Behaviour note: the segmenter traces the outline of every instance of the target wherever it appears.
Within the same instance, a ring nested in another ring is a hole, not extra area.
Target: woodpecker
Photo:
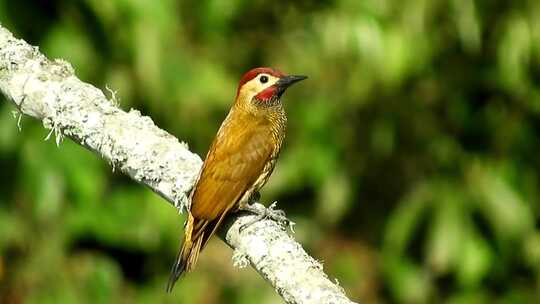
[[[175,283],[182,274],[193,269],[198,259],[199,254],[220,225],[227,214],[241,210],[246,210],[258,213],[250,204],[253,199],[259,196],[259,190],[268,180],[275,166],[285,135],[287,118],[280,97],[290,85],[307,78],[306,76],[286,75],[273,68],[263,67],[253,69],[244,74],[239,83],[235,100],[210,147],[198,178],[190,195],[191,207],[188,212],[182,245],[172,269],[166,291],[171,291]]]

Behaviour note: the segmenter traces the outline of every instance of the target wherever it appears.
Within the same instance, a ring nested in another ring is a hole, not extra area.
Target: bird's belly
[[[239,201],[238,205],[236,206],[247,204],[254,193],[258,191],[265,185],[272,173],[277,159],[273,158],[265,165],[261,174],[256,180],[253,184],[244,194]]]

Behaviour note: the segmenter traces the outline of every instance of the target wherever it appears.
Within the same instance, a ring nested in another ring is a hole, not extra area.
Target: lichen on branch
[[[63,138],[69,138],[100,155],[116,170],[120,170],[139,183],[148,187],[180,210],[190,207],[187,197],[202,164],[200,157],[189,151],[187,145],[155,125],[151,118],[144,116],[137,110],[123,111],[100,90],[89,84],[83,82],[76,77],[70,64],[62,60],[48,60],[38,49],[13,36],[8,30],[0,26],[0,90],[17,108],[19,112],[41,120],[45,128],[50,130],[48,137],[54,136],[58,146]],[[287,303],[353,303],[345,295],[341,287],[329,280],[323,270],[322,265],[309,256],[297,242],[278,224],[269,220],[259,221],[241,232],[239,228],[253,219],[253,215],[233,215],[220,231],[220,237],[235,250],[235,260],[250,263],[273,287]]]

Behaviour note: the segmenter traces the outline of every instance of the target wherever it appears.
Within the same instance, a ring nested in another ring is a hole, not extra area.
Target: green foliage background
[[[313,256],[322,261],[329,276],[337,278],[352,299],[368,303],[538,303],[540,295],[540,1],[407,0],[321,1],[306,0],[294,2],[227,0],[197,1],[90,0],[20,1],[0,0],[0,21],[18,36],[39,47],[47,56],[63,58],[72,63],[80,78],[99,87],[116,89],[122,109],[137,108],[163,128],[189,143],[192,150],[203,156],[234,97],[237,81],[244,71],[256,66],[273,66],[290,73],[307,74],[310,78],[284,95],[290,123],[288,137],[277,169],[263,193],[263,202],[277,201],[298,224],[296,236]],[[169,268],[178,248],[183,218],[159,197],[118,173],[95,155],[66,140],[57,148],[39,122],[24,118],[19,132],[9,102],[0,102],[0,303],[276,303],[281,300],[252,269],[237,270],[230,264],[231,251],[216,238],[202,255],[197,270],[182,280],[171,296],[164,293]]]

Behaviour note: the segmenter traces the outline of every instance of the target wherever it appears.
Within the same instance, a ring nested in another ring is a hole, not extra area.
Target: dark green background
[[[238,80],[245,71],[256,66],[273,66],[287,72],[308,75],[310,79],[290,89],[284,98],[289,118],[289,133],[275,172],[263,192],[263,202],[276,201],[297,224],[296,237],[316,259],[323,261],[330,278],[337,278],[352,299],[368,303],[534,303],[540,300],[540,1],[407,0],[403,1],[360,0],[283,2],[255,0],[172,1],[114,0],[58,1],[0,0],[0,22],[18,36],[37,46],[49,57],[70,61],[81,79],[103,89],[115,89],[122,109],[137,108],[163,128],[190,144],[192,150],[203,156],[234,97]],[[11,103],[0,102],[0,303],[279,303],[279,296],[251,269],[236,270],[231,264],[231,251],[220,240],[213,240],[201,256],[197,270],[182,280],[171,296],[164,293],[168,272],[178,248],[183,218],[160,197],[116,172],[97,156],[66,140],[57,148],[53,140],[43,141],[48,132],[37,122],[25,117],[19,132]]]

